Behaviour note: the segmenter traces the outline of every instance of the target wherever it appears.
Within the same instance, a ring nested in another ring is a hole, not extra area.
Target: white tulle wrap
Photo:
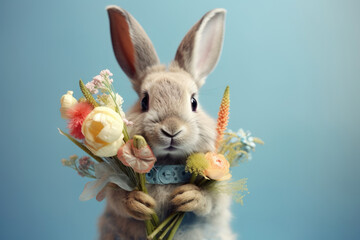
[[[105,186],[109,183],[113,183],[123,189],[127,191],[132,191],[135,187],[126,174],[121,171],[117,171],[119,170],[111,164],[105,162],[101,163],[95,165],[95,175],[97,179],[94,181],[88,182],[85,186],[83,191],[79,197],[79,200],[84,201],[90,200],[98,195]],[[99,198],[102,200],[102,197]]]

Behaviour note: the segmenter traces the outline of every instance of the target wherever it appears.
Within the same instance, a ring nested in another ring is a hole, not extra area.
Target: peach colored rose
[[[106,107],[96,107],[86,118],[83,123],[81,131],[85,137],[85,144],[90,151],[97,156],[102,157],[108,157],[115,156],[119,148],[124,144],[123,140],[124,136],[122,132],[123,130],[123,121],[118,113],[111,109]]]
[[[231,174],[229,172],[230,165],[229,163],[222,154],[218,154],[211,152],[209,152],[205,154],[205,158],[209,161],[209,166],[204,172],[205,176],[209,178],[214,180],[221,181],[227,180],[231,178]]]

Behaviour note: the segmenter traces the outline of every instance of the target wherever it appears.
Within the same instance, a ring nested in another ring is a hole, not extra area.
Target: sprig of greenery
[[[104,160],[99,157],[95,155],[87,148],[82,143],[78,141],[70,135],[66,133],[59,129],[57,130],[61,133],[60,134],[65,136],[76,145],[85,152],[89,155],[94,159],[100,163],[103,162],[103,161]]]
[[[99,106],[99,105],[95,99],[85,85],[81,79],[80,78],[79,83],[80,89],[84,96],[87,100],[88,102],[92,104],[94,108]]]

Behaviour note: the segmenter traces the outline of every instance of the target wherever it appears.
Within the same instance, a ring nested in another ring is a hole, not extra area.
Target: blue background
[[[213,8],[220,7],[228,9],[224,47],[220,62],[201,91],[200,101],[212,117],[216,116],[223,89],[229,84],[231,88],[231,111],[230,128],[236,130],[241,127],[250,130],[266,142],[266,146],[259,146],[251,161],[242,165],[232,172],[237,178],[248,177],[249,194],[243,206],[233,204],[233,227],[241,239],[251,240],[258,239],[360,239],[360,233],[360,172],[360,129],[360,94],[360,0],[259,0],[237,1],[191,0],[177,1],[160,0],[152,1],[80,1],[2,0],[0,4],[0,74],[2,91],[0,95],[1,111],[0,226],[0,239],[95,239],[97,235],[97,220],[105,204],[94,201],[81,202],[77,199],[87,180],[80,177],[72,170],[61,166],[60,159],[75,153],[81,156],[81,151],[66,139],[58,134],[57,127],[65,129],[66,125],[59,115],[59,99],[68,90],[75,90],[75,97],[79,97],[78,80],[88,81],[102,69],[108,68],[114,73],[115,87],[125,100],[126,109],[137,99],[114,57],[110,40],[108,19],[105,7],[110,4],[117,4],[129,11],[142,25],[152,40],[163,63],[170,62],[183,36],[204,13]]]

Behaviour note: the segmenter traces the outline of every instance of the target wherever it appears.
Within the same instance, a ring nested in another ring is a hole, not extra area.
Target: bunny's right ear
[[[226,9],[214,9],[205,14],[190,30],[186,35],[180,44],[175,57],[175,61],[180,67],[184,69],[192,75],[198,87],[202,86],[208,74],[213,70],[217,63],[221,52],[224,32],[224,28]]]
[[[115,56],[122,69],[131,80],[135,91],[139,92],[141,84],[140,80],[147,67],[159,64],[159,60],[153,45],[145,32],[138,22],[126,11],[116,6],[109,6],[107,9],[109,17],[112,43]]]

